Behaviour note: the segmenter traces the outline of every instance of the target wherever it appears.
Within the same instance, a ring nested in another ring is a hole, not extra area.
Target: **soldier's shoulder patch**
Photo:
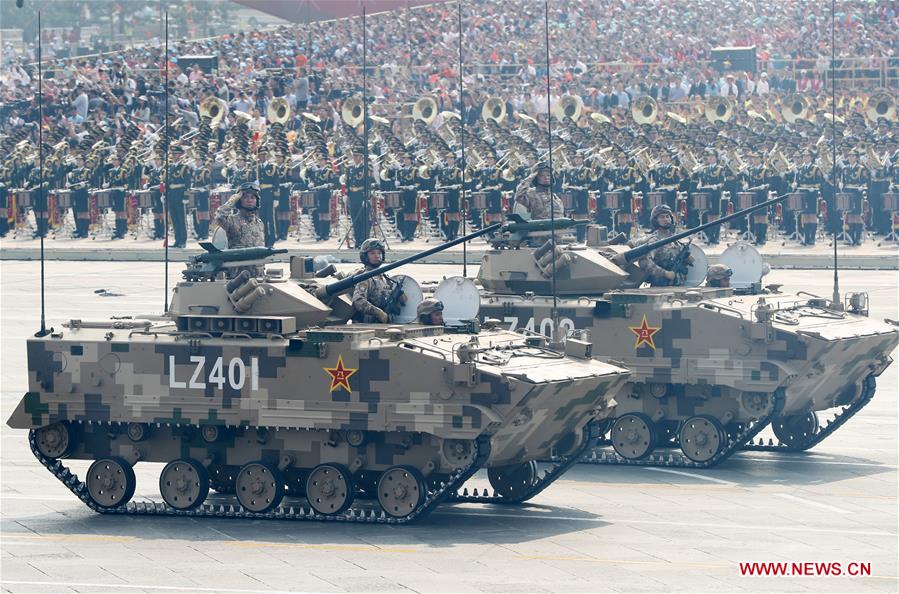
[[[643,314],[641,326],[628,327],[636,336],[635,349],[639,348],[644,343],[654,350],[655,348],[653,337],[662,327],[651,327],[648,323],[646,314]]]

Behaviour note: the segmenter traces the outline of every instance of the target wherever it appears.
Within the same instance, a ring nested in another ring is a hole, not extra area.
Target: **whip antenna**
[[[550,59],[548,17],[548,0],[544,1],[545,10],[544,27],[545,31],[546,85],[548,140],[548,165],[550,173],[549,193],[550,197],[551,242],[552,258],[552,294],[553,298],[551,316],[552,321],[551,334],[551,341],[555,341],[556,336],[557,316],[556,258],[555,213],[555,208],[553,184],[553,171],[552,156],[553,152],[552,141],[552,118],[550,84]]]
[[[49,226],[46,209],[46,197],[44,191],[44,159],[42,133],[43,113],[42,68],[42,44],[41,11],[38,11],[37,19],[38,25],[38,107],[39,110],[38,131],[39,176],[38,195],[38,202],[40,206],[40,219],[38,223],[38,231],[40,238],[40,284],[41,300],[40,329],[34,336],[39,337],[47,335],[45,316],[45,267],[44,236]]]
[[[461,181],[462,185],[460,197],[462,204],[462,236],[467,235],[467,229],[468,205],[467,203],[465,181],[466,167],[465,142],[465,114],[464,109],[463,86],[462,15],[462,0],[458,0],[458,28],[459,38],[458,42],[459,64],[459,98],[460,114],[461,118],[460,122],[461,128],[460,138],[461,152]],[[467,278],[467,241],[463,245],[463,276]]]
[[[168,245],[169,231],[169,198],[168,194],[170,186],[170,172],[169,151],[171,139],[169,131],[169,77],[168,56],[169,52],[168,45],[169,36],[168,21],[168,10],[165,14],[164,68],[165,80],[164,108],[165,112],[165,118],[164,122],[165,138],[164,146],[165,156],[164,200],[164,312],[168,313],[168,299],[169,257]]]
[[[836,83],[835,76],[835,0],[832,0],[832,15],[831,48],[832,52],[831,67],[831,115],[832,143],[831,176],[831,184],[833,189],[835,202],[837,190],[836,169],[837,147],[837,138],[835,126],[836,122],[836,113],[835,90]],[[842,310],[843,308],[840,297],[838,273],[838,252],[837,247],[838,239],[838,235],[835,229],[833,236],[833,258],[834,280],[833,293],[832,297],[833,307],[838,310]]]

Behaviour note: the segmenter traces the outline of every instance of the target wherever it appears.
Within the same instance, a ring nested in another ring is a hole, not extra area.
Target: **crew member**
[[[433,298],[429,298],[424,300],[417,306],[416,311],[418,322],[424,325],[441,326],[445,325],[443,316],[444,304],[438,300]]]
[[[388,303],[392,288],[390,279],[384,274],[372,276],[367,280],[357,284],[354,289],[352,303],[356,313],[353,320],[365,323],[377,322],[384,323],[389,323]],[[360,260],[364,266],[365,272],[377,269],[383,262],[385,258],[385,251],[384,244],[376,238],[369,238],[361,243],[360,252]]]
[[[218,209],[215,215],[214,222],[226,232],[229,249],[257,247],[263,247],[265,242],[263,221],[258,216],[258,206],[259,186],[254,182],[243,182],[236,193]],[[261,276],[264,272],[264,267],[260,265],[231,269],[232,276],[238,274],[245,269],[255,276]]]
[[[677,273],[678,259],[685,246],[679,242],[673,242],[666,245],[659,247],[642,257],[639,261],[640,268],[647,273],[646,281],[652,286],[669,286],[682,283],[684,279],[679,279]],[[675,231],[674,215],[672,209],[666,204],[660,204],[653,208],[650,215],[650,222],[654,232],[640,240],[630,242],[631,247],[635,247],[671,237]],[[687,265],[692,264],[692,257],[687,256]]]
[[[709,267],[706,277],[707,286],[712,287],[726,288],[730,286],[730,279],[733,274],[733,272],[731,268],[723,264],[716,264]]]

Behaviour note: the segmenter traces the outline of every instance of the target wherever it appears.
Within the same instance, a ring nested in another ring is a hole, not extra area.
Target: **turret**
[[[612,290],[637,286],[643,281],[643,274],[635,262],[652,251],[670,243],[689,237],[713,226],[723,224],[784,200],[787,196],[782,196],[678,233],[664,239],[633,248],[622,245],[608,245],[597,249],[582,245],[566,245],[556,247],[556,293],[561,296],[579,296],[598,295]],[[502,242],[494,242],[495,249],[488,251],[483,258],[478,276],[480,283],[487,291],[502,294],[523,294],[529,292],[538,295],[552,295],[551,254],[541,254],[542,249],[502,249]],[[531,225],[545,230],[547,221],[529,221]]]

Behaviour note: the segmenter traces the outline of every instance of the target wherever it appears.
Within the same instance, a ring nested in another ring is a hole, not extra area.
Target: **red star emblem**
[[[636,336],[635,349],[639,348],[641,344],[646,344],[654,350],[656,348],[653,339],[653,335],[659,331],[662,327],[652,327],[648,325],[647,318],[645,314],[644,314],[641,325],[636,327],[628,327]]]
[[[359,370],[357,369],[344,367],[341,354],[339,355],[337,365],[332,368],[323,368],[331,376],[330,393],[340,388],[344,388],[347,392],[353,392],[348,379]]]

